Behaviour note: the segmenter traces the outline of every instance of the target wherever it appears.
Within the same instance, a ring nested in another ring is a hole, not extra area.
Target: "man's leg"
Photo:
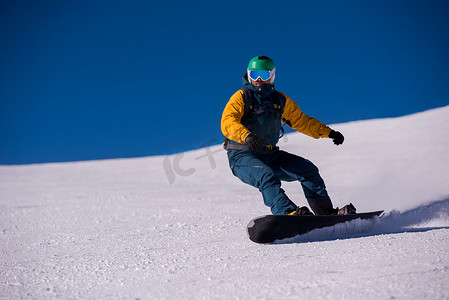
[[[265,163],[262,160],[255,157],[250,153],[246,155],[239,155],[230,160],[230,166],[234,175],[244,182],[259,189],[262,194],[265,205],[271,208],[271,213],[281,215],[286,213],[287,211],[296,209],[296,205],[288,198],[281,186],[281,182],[272,169]]]
[[[319,173],[318,169],[311,161],[284,151],[279,151],[275,156],[271,165],[273,168],[278,178],[282,180],[289,181],[298,180],[301,184],[306,198],[311,208],[316,215],[323,215],[328,214],[333,207],[329,196],[328,195],[325,184]]]

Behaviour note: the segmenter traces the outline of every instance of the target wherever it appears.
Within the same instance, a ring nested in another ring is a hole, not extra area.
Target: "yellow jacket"
[[[221,122],[221,129],[223,134],[229,139],[244,145],[246,137],[251,133],[241,122],[244,112],[243,90],[240,90],[232,95],[223,112]],[[330,128],[321,122],[303,113],[297,104],[290,98],[284,94],[280,93],[286,98],[286,101],[282,116],[282,117],[291,122],[291,127],[297,131],[317,139],[319,138],[328,137],[331,130]]]

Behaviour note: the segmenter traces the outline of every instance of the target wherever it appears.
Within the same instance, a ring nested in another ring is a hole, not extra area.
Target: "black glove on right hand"
[[[252,133],[251,133],[246,137],[245,141],[247,144],[250,150],[255,151],[261,151],[265,149],[265,144],[263,140],[259,137],[256,135]]]

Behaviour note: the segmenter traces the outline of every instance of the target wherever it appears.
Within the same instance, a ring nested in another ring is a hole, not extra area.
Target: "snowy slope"
[[[360,211],[386,209],[386,216],[373,221],[357,221],[319,230],[273,245],[255,245],[246,237],[245,226],[255,216],[269,213],[257,190],[243,184],[230,174],[225,153],[219,145],[171,156],[84,162],[0,167],[0,299],[299,299],[449,299],[449,139],[449,106],[401,118],[363,121],[333,125],[346,136],[345,144],[336,148],[329,139],[315,140],[299,134],[289,134],[280,143],[281,148],[312,160],[320,169],[335,205],[340,206],[352,201]],[[297,204],[304,205],[305,199],[297,183],[285,184],[286,191]]]

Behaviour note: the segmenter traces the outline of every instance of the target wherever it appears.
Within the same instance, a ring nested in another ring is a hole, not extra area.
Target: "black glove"
[[[265,145],[264,141],[259,137],[256,135],[252,133],[250,133],[245,140],[250,150],[255,151],[261,151],[265,149],[266,148]]]
[[[329,134],[329,139],[330,137],[333,141],[335,145],[341,145],[344,141],[344,137],[340,132],[332,130]]]

